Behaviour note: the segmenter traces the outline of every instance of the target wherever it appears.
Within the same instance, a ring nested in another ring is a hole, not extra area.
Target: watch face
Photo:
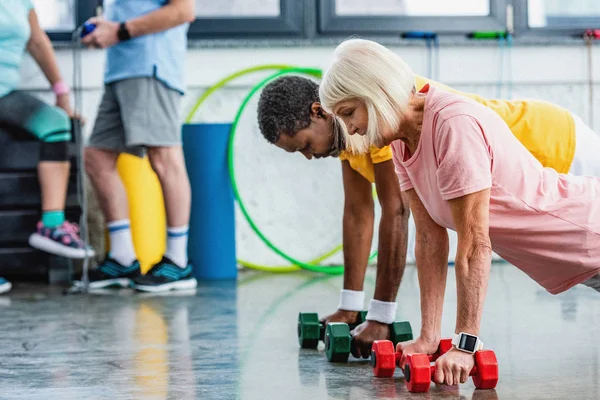
[[[471,352],[475,352],[476,348],[477,341],[478,337],[466,334],[462,334],[460,338],[460,340],[457,347],[464,350]]]

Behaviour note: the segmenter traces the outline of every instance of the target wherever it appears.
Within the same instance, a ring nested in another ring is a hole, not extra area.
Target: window
[[[529,28],[562,29],[575,29],[600,28],[600,1],[596,0],[574,0],[570,1],[554,0],[529,0],[527,3],[527,23]]]
[[[76,17],[74,0],[33,0],[34,7],[41,27],[48,32],[71,31],[75,29]]]
[[[490,4],[488,0],[464,0],[460,1],[436,0],[422,1],[424,0],[380,0],[376,1],[354,0],[335,0],[336,15],[341,16],[386,16],[390,15],[403,16],[485,16],[489,15],[490,9]]]
[[[296,36],[302,36],[303,30],[304,1],[300,0],[196,0],[196,11],[198,18],[190,28],[190,36],[196,38],[229,38],[268,37],[279,36],[283,37]]]
[[[202,18],[213,17],[279,17],[281,13],[281,0],[222,0],[216,1],[196,0],[196,6],[197,16]]]
[[[319,29],[321,33],[345,35],[356,33],[391,34],[398,35],[403,32],[416,31],[432,31],[438,33],[447,33],[464,34],[475,31],[492,31],[505,30],[507,0],[463,0],[459,2],[446,0],[340,0],[319,0]]]

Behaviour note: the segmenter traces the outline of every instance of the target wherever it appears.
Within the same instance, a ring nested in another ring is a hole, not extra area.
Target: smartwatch
[[[459,350],[468,353],[472,354],[484,348],[482,343],[478,336],[473,335],[463,332],[453,335],[452,344]]]
[[[126,26],[126,24],[125,22],[121,22],[117,34],[119,41],[126,41],[132,38]]]

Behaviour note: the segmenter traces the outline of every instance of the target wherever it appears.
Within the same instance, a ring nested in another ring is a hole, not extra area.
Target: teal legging
[[[37,98],[20,91],[14,91],[0,98],[0,123],[15,127],[43,142],[48,143],[67,142],[71,140],[71,122],[69,117],[62,109],[50,105]],[[18,135],[23,133],[15,132]]]

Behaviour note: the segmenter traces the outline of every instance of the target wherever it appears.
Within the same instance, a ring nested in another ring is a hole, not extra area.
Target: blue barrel
[[[228,143],[231,124],[185,124],[182,128],[183,149],[192,192],[192,200],[188,252],[190,260],[193,264],[195,277],[200,280],[237,279],[237,268],[235,238],[234,197],[228,170]]]

